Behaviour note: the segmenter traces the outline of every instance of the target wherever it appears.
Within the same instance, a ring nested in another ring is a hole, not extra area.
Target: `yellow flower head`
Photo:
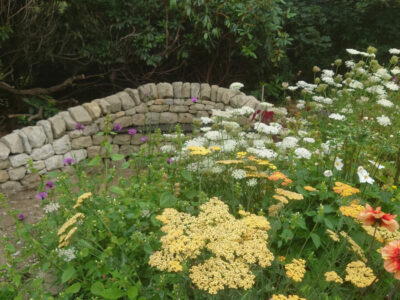
[[[237,158],[240,159],[242,159],[246,157],[247,153],[248,152],[238,152],[237,154]]]
[[[83,219],[85,216],[84,214],[80,213],[76,213],[75,215],[62,225],[60,229],[58,231],[58,235],[62,235],[66,230],[68,228],[77,222],[78,219],[81,218]]]
[[[342,284],[343,283],[343,279],[334,271],[329,271],[331,272],[327,272],[324,274],[326,282],[333,282]]]
[[[244,162],[240,160],[219,160],[221,161],[216,161],[217,164],[223,164],[227,165],[234,164],[241,164]]]
[[[284,204],[287,204],[288,202],[287,198],[285,196],[279,195],[273,195],[272,197],[277,200]]]
[[[336,233],[329,229],[326,230],[326,231],[331,239],[335,242],[339,242],[340,240],[339,236]]]
[[[279,188],[275,189],[276,193],[284,196],[291,200],[303,200],[304,198],[302,194],[297,193],[290,191]]]
[[[349,196],[356,194],[360,192],[360,190],[349,185],[339,182],[335,182],[335,187],[333,187],[334,192],[344,197]]]
[[[346,268],[346,272],[347,274],[345,278],[346,281],[350,281],[351,283],[357,287],[363,288],[368,286],[372,284],[372,283],[375,279],[375,277],[371,268],[367,267],[364,262],[360,261],[356,261],[349,263]]]
[[[276,295],[272,295],[272,300],[306,300],[306,298],[302,298],[296,295],[291,295],[285,296],[282,294],[278,294]]]
[[[292,263],[288,264],[285,265],[286,275],[293,280],[297,282],[301,282],[303,278],[306,271],[305,267],[306,263],[306,261],[302,259],[294,259],[293,258]]]
[[[75,209],[78,208],[82,204],[84,200],[92,196],[92,193],[90,192],[86,192],[88,193],[85,193],[78,197],[76,204],[72,207]]]
[[[304,189],[311,192],[314,191],[319,191],[317,189],[311,186],[304,186]]]
[[[341,206],[339,209],[341,212],[343,216],[347,216],[351,217],[359,222],[358,217],[359,216],[361,212],[365,211],[365,207],[357,204],[351,204],[348,206]]]
[[[210,145],[209,150],[214,151],[221,151],[221,148],[217,146],[211,146]]]

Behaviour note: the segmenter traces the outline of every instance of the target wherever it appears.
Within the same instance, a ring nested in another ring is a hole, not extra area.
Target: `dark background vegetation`
[[[345,48],[364,50],[371,44],[379,49],[378,58],[386,57],[388,48],[400,48],[400,0],[256,0],[243,1],[205,0],[0,0],[0,131],[7,132],[19,125],[25,125],[36,119],[50,116],[60,109],[148,82],[196,81],[227,86],[232,82],[239,81],[245,84],[245,92],[257,93],[262,85],[266,85],[266,98],[270,101],[279,101],[281,97],[280,82],[301,79],[312,80],[311,71],[313,66],[328,67],[337,57],[346,57]]]

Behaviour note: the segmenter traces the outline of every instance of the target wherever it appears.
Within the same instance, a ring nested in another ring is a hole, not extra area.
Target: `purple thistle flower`
[[[144,136],[141,138],[142,142],[146,142],[147,140],[146,136]]]
[[[47,188],[49,188],[50,189],[55,187],[55,185],[53,181],[47,181],[49,182],[45,182],[47,183],[45,184]]]
[[[72,164],[76,161],[72,158],[66,158],[63,160],[64,166],[67,166]]]
[[[132,128],[128,130],[128,134],[131,135],[135,135],[137,132],[137,130]]]
[[[114,125],[113,130],[117,132],[121,131],[123,128],[123,126],[121,124],[117,123],[115,124]]]
[[[35,196],[37,199],[42,200],[44,199],[49,195],[45,192],[41,192],[35,195]]]
[[[80,123],[76,123],[75,125],[75,129],[77,130],[81,130],[85,129],[85,126],[84,125]]]
[[[393,79],[393,82],[396,82],[397,81],[397,77],[396,75]]]
[[[170,158],[168,158],[167,161],[168,164],[171,164],[172,163],[172,159]]]
[[[191,99],[192,103],[196,103],[198,99],[196,98],[198,97],[192,97]]]
[[[24,214],[20,213],[19,215],[18,213],[18,219],[19,221],[23,221],[25,217]]]

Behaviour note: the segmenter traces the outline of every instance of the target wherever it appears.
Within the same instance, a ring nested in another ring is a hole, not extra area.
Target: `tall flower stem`
[[[375,224],[375,227],[372,239],[369,250],[366,264],[368,267],[368,264],[369,262],[372,249],[375,239],[376,231],[377,231],[377,227]]]
[[[394,289],[393,289],[387,297],[386,299],[389,300],[391,300],[396,293],[397,291],[400,287],[400,282],[398,282]]]

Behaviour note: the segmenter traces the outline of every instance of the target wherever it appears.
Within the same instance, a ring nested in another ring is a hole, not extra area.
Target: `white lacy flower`
[[[251,153],[260,158],[264,158],[267,159],[272,160],[276,158],[278,154],[272,150],[268,149],[259,149],[251,147],[247,149],[247,152]]]
[[[212,109],[212,116],[217,117],[225,118],[228,119],[232,117],[232,112],[228,110],[227,111],[223,111],[214,109]]]
[[[323,175],[326,177],[330,177],[334,174],[333,173],[331,170],[328,170],[324,171]]]
[[[50,203],[46,205],[43,208],[44,212],[47,213],[51,213],[58,210],[59,208],[59,204],[57,203]]]
[[[322,76],[333,77],[335,73],[334,72],[334,71],[326,69],[323,69],[322,72]]]
[[[322,75],[321,80],[330,85],[335,85],[335,82],[333,78],[331,77],[326,76],[323,76]]]
[[[333,100],[327,97],[317,96],[313,96],[312,99],[313,100],[320,103],[328,104],[332,104],[333,102]]]
[[[381,99],[377,101],[378,104],[384,107],[386,107],[390,108],[394,106],[393,102],[390,101],[386,99]]]
[[[382,68],[381,68],[376,71],[375,75],[386,80],[390,80],[391,79],[391,75],[390,74],[387,70],[388,69]]]
[[[242,83],[238,82],[234,82],[230,84],[229,89],[235,90],[239,90],[243,87],[245,86]]]
[[[382,126],[387,127],[385,126],[389,126],[391,125],[391,121],[390,120],[387,116],[383,115],[381,116],[376,118],[378,123]]]
[[[249,179],[246,183],[249,187],[253,187],[257,185],[257,180],[256,178],[253,178]]]
[[[352,80],[349,85],[351,88],[358,89],[363,89],[364,87],[364,85],[360,82],[356,80]]]
[[[355,65],[356,64],[352,61],[348,61],[350,60],[346,61],[345,62],[346,67],[351,68],[353,68]]]
[[[219,174],[223,172],[224,170],[223,166],[219,165],[216,165],[214,166],[210,169],[211,173],[215,174]]]
[[[360,51],[354,49],[348,48],[350,49],[346,49],[347,52],[352,55],[357,55],[361,53]]]
[[[223,152],[232,152],[237,146],[237,141],[232,139],[227,139],[229,140],[224,140],[220,143],[220,147]]]
[[[297,90],[299,87],[297,86],[290,86],[289,85],[288,90],[293,91]]]
[[[371,86],[365,89],[367,92],[375,94],[382,95],[386,94],[386,92],[383,86],[379,85],[373,85],[375,86]]]
[[[342,170],[344,164],[342,163],[342,159],[341,159],[338,157],[337,156],[334,162],[334,166],[337,170],[341,171],[339,170]]]
[[[222,121],[220,124],[226,128],[236,129],[240,127],[241,126],[237,123],[232,121]]]
[[[214,122],[213,119],[212,119],[208,117],[201,117],[200,119],[203,125],[204,124],[210,124]]]
[[[246,177],[246,172],[244,170],[240,169],[235,169],[235,170],[231,172],[233,173],[231,175],[234,179],[239,180],[240,180]]]
[[[400,68],[396,66],[396,67],[391,70],[391,73],[394,75],[396,75],[400,73]]]
[[[225,138],[227,138],[227,134],[225,132],[217,131],[213,130],[215,131],[209,131],[203,136],[207,139],[213,141],[221,140]]]
[[[392,82],[388,82],[384,84],[386,87],[387,88],[390,90],[395,91],[399,90],[399,86],[396,83]]]
[[[287,109],[284,107],[273,107],[269,108],[270,109],[268,110],[273,112],[278,116],[284,116],[288,114]]]
[[[205,146],[206,143],[208,142],[206,138],[202,137],[197,137],[193,139],[185,142],[184,147],[185,148],[189,146],[196,146],[200,147]]]
[[[57,252],[59,257],[63,259],[64,261],[69,262],[76,258],[75,252],[76,254],[76,252],[74,247],[72,247],[68,249],[56,249],[56,253]]]
[[[288,149],[296,147],[297,143],[298,143],[298,139],[295,137],[294,137],[288,136],[290,137],[286,137],[282,140],[281,147],[281,148]]]
[[[235,115],[249,115],[254,113],[256,111],[252,108],[247,106],[243,106],[243,107],[232,110],[234,111],[231,112]]]
[[[296,148],[294,152],[298,158],[301,158],[310,159],[312,154],[310,151],[304,148]]]
[[[171,145],[164,145],[160,147],[161,152],[170,154],[176,152],[176,150],[175,146]]]
[[[329,118],[332,119],[342,121],[343,121],[347,118],[345,116],[340,114],[334,113],[333,113],[329,115]]]
[[[390,50],[389,48],[389,53],[394,55],[399,54],[400,54],[400,49],[392,48]]]
[[[199,129],[203,132],[208,132],[212,130],[212,128],[210,127],[203,127]]]
[[[254,129],[258,132],[268,134],[275,135],[279,133],[279,129],[277,127],[271,126],[265,124],[260,122],[256,122],[255,124],[254,122]]]
[[[306,137],[302,139],[304,140],[303,141],[307,143],[315,143],[315,139],[313,138]]]

